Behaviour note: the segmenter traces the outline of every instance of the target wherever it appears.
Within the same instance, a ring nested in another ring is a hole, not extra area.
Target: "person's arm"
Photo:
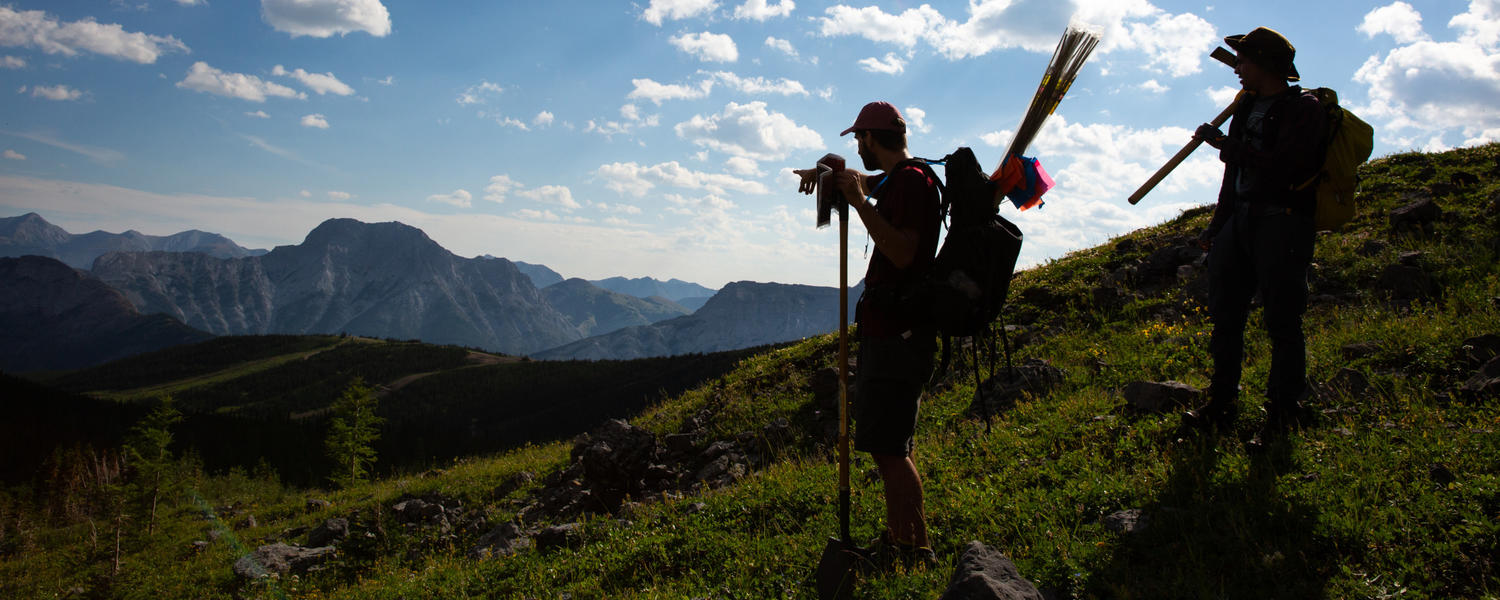
[[[836,180],[849,205],[855,209],[878,249],[898,268],[903,269],[909,266],[915,261],[920,232],[915,227],[896,228],[870,203],[866,200],[866,187],[869,176],[848,169],[836,175]]]

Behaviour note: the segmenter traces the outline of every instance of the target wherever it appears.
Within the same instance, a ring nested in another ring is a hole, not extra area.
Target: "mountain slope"
[[[93,270],[103,281],[122,290],[144,312],[162,312],[217,334],[314,333],[345,333],[471,346],[518,355],[582,338],[569,320],[552,308],[527,278],[505,259],[463,259],[442,248],[418,229],[398,223],[365,224],[351,219],[330,219],[311,231],[301,245],[279,247],[264,256],[227,260],[185,253],[110,253],[99,258]]]
[[[786,342],[836,330],[838,326],[838,290],[834,288],[770,283],[736,282],[725,286],[701,308],[692,314],[649,325],[630,327],[537,353],[533,356],[540,359],[624,359],[708,352]],[[850,291],[850,317],[859,289]]]
[[[56,260],[37,256],[0,259],[0,370],[13,371],[77,368],[180,344],[204,340],[211,336],[163,315],[143,315],[119,292],[99,281]]]
[[[716,291],[700,285],[675,279],[671,279],[665,282],[648,277],[634,278],[612,277],[606,279],[590,281],[595,285],[608,290],[641,298],[662,297],[676,302],[684,299],[708,297],[714,295]]]
[[[196,230],[190,230],[167,236],[148,236],[132,230],[118,234],[99,231],[75,235],[47,222],[35,212],[16,217],[0,218],[0,256],[38,255],[57,259],[75,268],[89,269],[98,257],[109,252],[136,252],[159,251],[200,253],[220,258],[236,258],[265,254],[265,250],[249,250],[220,235]]]
[[[540,291],[549,304],[565,315],[578,329],[583,336],[594,336],[606,334],[623,328],[650,324],[688,314],[688,310],[670,301],[659,297],[641,298],[602,289],[582,279],[574,278],[551,285]]]

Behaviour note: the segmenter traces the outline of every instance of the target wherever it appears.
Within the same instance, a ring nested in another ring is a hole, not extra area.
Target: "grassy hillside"
[[[1006,552],[1027,578],[1061,598],[1496,598],[1500,590],[1500,402],[1463,388],[1487,358],[1483,336],[1500,332],[1500,145],[1430,155],[1401,153],[1365,166],[1361,213],[1344,231],[1319,237],[1306,330],[1319,421],[1262,454],[1248,454],[1242,441],[1261,424],[1258,394],[1268,367],[1268,345],[1255,312],[1248,334],[1245,406],[1232,434],[1205,438],[1181,431],[1177,415],[1131,409],[1122,392],[1131,382],[1175,380],[1204,387],[1209,365],[1200,272],[1180,254],[1209,218],[1203,209],[1018,274],[1005,320],[1016,327],[1017,359],[1040,359],[1066,371],[1059,385],[1013,404],[987,423],[967,413],[975,389],[963,363],[927,397],[919,426],[917,459],[926,479],[929,523],[943,568],[867,574],[855,592],[861,598],[936,598],[949,580],[949,563],[971,538]],[[611,513],[537,510],[576,482],[598,482],[586,467],[596,445],[557,443],[462,459],[440,469],[339,491],[292,489],[265,475],[191,476],[154,534],[127,527],[117,573],[111,545],[86,520],[44,516],[34,497],[14,492],[0,504],[0,594],[8,597],[309,598],[719,598],[812,597],[812,571],[835,525],[835,477],[823,393],[837,342],[826,336],[745,359],[726,375],[655,406],[632,422],[693,454],[733,442],[762,450],[728,486],[707,483],[629,500]],[[234,561],[263,543],[306,543],[306,531],[332,517],[349,518],[351,536],[320,570],[249,584],[230,572]],[[873,538],[882,514],[881,487],[868,460],[859,459],[854,468],[855,538]],[[510,555],[470,558],[481,537],[508,522],[536,541]],[[414,497],[450,508],[442,522],[412,520],[397,504]],[[1442,215],[1424,224],[1408,225],[1392,212],[1425,198],[1436,203]],[[1136,509],[1144,526],[1122,531],[1108,515]],[[308,497],[328,499],[331,507],[308,509]]]

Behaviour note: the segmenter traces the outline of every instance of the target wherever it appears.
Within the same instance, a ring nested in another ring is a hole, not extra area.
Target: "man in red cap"
[[[853,388],[856,450],[870,453],[884,482],[888,527],[874,549],[905,561],[936,565],[925,522],[921,477],[911,457],[921,394],[932,369],[936,333],[902,305],[900,290],[916,284],[936,255],[941,217],[937,184],[908,152],[905,121],[896,107],[886,102],[872,102],[863,107],[854,124],[840,134],[854,134],[865,170],[881,172],[869,175],[847,168],[833,176],[835,185],[858,214],[875,245],[865,277],[865,287],[856,312],[860,342],[858,368]],[[802,177],[799,191],[814,193],[816,169],[796,172]]]
[[[1243,357],[1243,334],[1254,295],[1260,294],[1264,308],[1264,321],[1271,344],[1271,365],[1266,388],[1266,423],[1251,441],[1251,449],[1260,449],[1304,418],[1302,402],[1307,396],[1305,342],[1302,326],[1308,292],[1306,277],[1314,246],[1315,185],[1297,189],[1320,171],[1325,114],[1315,95],[1289,83],[1301,80],[1294,63],[1295,49],[1280,33],[1262,26],[1247,34],[1225,37],[1226,43],[1238,53],[1235,70],[1246,93],[1236,111],[1227,136],[1209,124],[1201,125],[1194,135],[1219,150],[1226,167],[1213,219],[1198,241],[1209,253],[1209,313],[1213,326],[1210,348],[1213,359],[1213,371],[1206,404],[1183,415],[1185,423],[1196,428],[1230,429],[1236,416]]]

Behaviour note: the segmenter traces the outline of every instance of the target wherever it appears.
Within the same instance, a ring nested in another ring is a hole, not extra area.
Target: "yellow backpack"
[[[1338,95],[1333,89],[1317,88],[1310,91],[1317,96],[1326,114],[1324,143],[1326,151],[1323,164],[1318,174],[1294,188],[1300,191],[1316,184],[1315,226],[1317,230],[1336,230],[1351,219],[1356,212],[1354,198],[1358,185],[1357,168],[1368,159],[1373,149],[1373,127],[1338,104]]]

